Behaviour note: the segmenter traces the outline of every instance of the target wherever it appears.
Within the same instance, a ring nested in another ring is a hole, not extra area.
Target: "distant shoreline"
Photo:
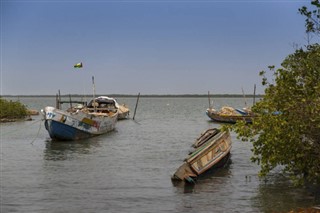
[[[174,98],[178,97],[193,98],[199,98],[208,97],[208,94],[165,94],[140,94],[140,97],[163,98]],[[245,97],[241,94],[213,94],[209,97],[216,98],[242,98]],[[1,97],[56,97],[56,95],[2,95]],[[137,97],[137,93],[136,95],[126,94],[96,94],[96,97],[100,96],[119,97]],[[61,97],[68,97],[71,95],[71,97],[92,97],[92,94],[81,95],[79,94],[68,94],[66,95],[61,95]],[[245,94],[246,99],[247,98],[252,98],[255,96],[252,94]],[[264,96],[265,95],[259,94],[258,94],[254,97],[260,98]]]

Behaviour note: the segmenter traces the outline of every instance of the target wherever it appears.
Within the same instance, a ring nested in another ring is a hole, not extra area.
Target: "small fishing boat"
[[[220,129],[212,128],[214,129],[209,129],[202,133],[193,144],[195,150],[188,155],[184,162],[177,170],[172,177],[172,181],[173,180],[185,181],[190,183],[194,183],[196,178],[211,169],[220,167],[226,164],[230,157],[230,151],[232,146],[231,141],[230,133],[226,131],[221,131]]]
[[[119,106],[115,99],[105,96],[102,96],[92,99],[87,106],[79,104],[66,110],[63,110],[50,106],[45,107],[41,112],[43,113],[45,122],[45,127],[49,133],[51,138],[57,140],[76,140],[83,139],[107,133],[115,129],[116,124],[118,119],[118,110]]]
[[[118,120],[123,120],[129,118],[129,115],[130,111],[127,105],[123,104],[119,105],[119,107],[118,112],[119,110],[118,116]]]
[[[231,107],[225,106],[226,107],[222,107],[220,111],[218,111],[213,108],[208,108],[206,111],[207,116],[212,120],[216,122],[225,123],[236,123],[236,122],[241,120],[246,122],[247,123],[252,123],[252,119],[255,117],[253,113],[248,109],[244,108],[245,109],[235,109]]]

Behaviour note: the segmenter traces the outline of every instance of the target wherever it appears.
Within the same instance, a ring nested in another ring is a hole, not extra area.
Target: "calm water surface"
[[[1,130],[1,212],[140,212],[276,212],[281,212],[300,207],[309,207],[320,203],[319,198],[312,197],[312,191],[306,188],[295,188],[283,175],[272,174],[265,180],[261,180],[256,176],[260,168],[250,162],[251,150],[251,144],[238,141],[232,132],[232,139],[233,143],[231,161],[225,168],[212,172],[199,180],[196,185],[172,184],[170,177],[182,163],[190,150],[193,142],[203,130],[220,126],[210,121],[204,113],[209,104],[207,98],[140,98],[139,104],[136,116],[136,121],[130,120],[119,121],[115,132],[86,140],[71,142],[52,142],[41,120],[42,116],[35,116],[33,121],[0,124]],[[20,98],[21,102],[32,108],[39,110],[47,105],[55,106],[55,98],[36,97],[38,98]],[[231,98],[216,98],[213,104],[218,108],[224,105],[230,105],[236,107],[242,107],[244,103],[243,99]],[[136,98],[118,98],[118,102],[128,104],[133,115]]]

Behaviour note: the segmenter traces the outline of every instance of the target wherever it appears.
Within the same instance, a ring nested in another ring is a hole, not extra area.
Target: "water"
[[[191,149],[191,145],[201,132],[212,127],[219,127],[219,125],[210,121],[204,113],[209,104],[207,98],[140,98],[139,104],[136,116],[136,121],[130,120],[119,121],[115,132],[86,140],[71,142],[51,142],[40,116],[35,116],[33,121],[0,124],[1,128],[1,212],[140,212],[279,212],[283,212],[300,207],[308,207],[319,204],[319,199],[314,197],[308,188],[295,188],[288,179],[276,173],[272,174],[266,180],[260,180],[257,175],[260,167],[250,162],[251,150],[251,144],[238,141],[232,132],[232,139],[233,143],[231,161],[225,168],[212,172],[199,180],[196,185],[172,184],[170,177],[182,163]],[[33,98],[20,98],[21,102],[31,108],[39,110],[47,105],[55,106],[55,98]],[[213,105],[218,108],[226,104],[237,107],[242,107],[244,103],[243,99],[233,98],[216,98]],[[136,98],[118,98],[118,102],[129,104],[132,118]]]

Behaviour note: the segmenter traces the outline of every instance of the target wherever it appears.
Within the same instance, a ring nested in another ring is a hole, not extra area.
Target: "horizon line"
[[[240,94],[234,93],[236,94],[231,93],[219,94],[173,94],[143,94],[139,93],[141,98],[142,97],[209,97],[207,96],[214,97],[251,97],[255,96],[260,97],[265,95],[263,94]],[[11,95],[7,94],[5,95],[0,95],[0,97],[55,97],[59,94],[53,95],[44,94],[38,95],[15,95],[17,94]],[[111,96],[118,97],[135,97],[139,95],[137,94],[96,94],[95,97],[102,96],[108,96],[113,97]],[[67,97],[71,96],[80,97],[91,97],[94,95],[92,94],[65,94],[59,96],[63,97]]]

